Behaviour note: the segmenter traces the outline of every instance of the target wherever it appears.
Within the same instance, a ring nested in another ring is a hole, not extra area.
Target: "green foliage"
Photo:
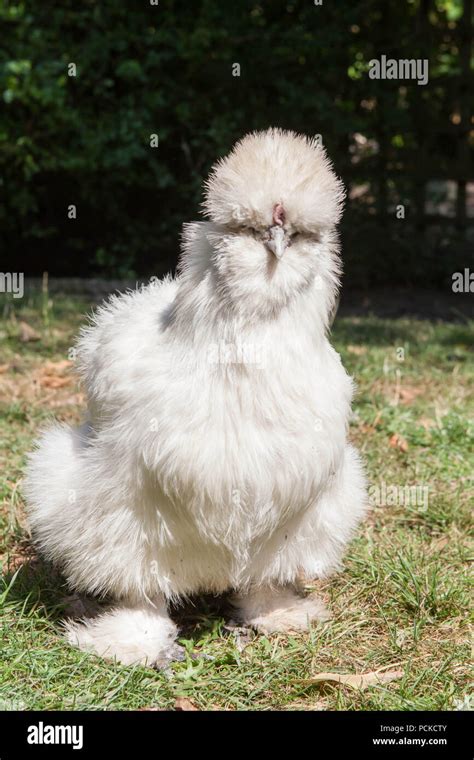
[[[456,265],[443,237],[444,266],[414,224],[416,165],[436,153],[436,170],[443,175],[453,167],[458,137],[447,118],[463,94],[459,80],[459,20],[463,12],[460,0],[437,0],[426,15],[419,2],[381,3],[377,0],[348,0],[316,6],[308,0],[274,0],[270,3],[242,0],[234,2],[168,0],[159,4],[89,0],[45,4],[0,0],[0,26],[6,47],[0,53],[0,232],[2,239],[2,267],[38,273],[46,268],[54,274],[160,274],[174,265],[182,222],[198,216],[201,183],[212,162],[248,131],[274,125],[320,135],[345,182],[370,186],[370,192],[350,202],[343,228],[347,272],[360,284],[390,276],[406,281],[427,280],[427,262],[434,280]],[[426,86],[368,79],[368,61],[383,54],[401,57],[430,56],[430,83]],[[356,163],[350,149],[355,132],[381,147]],[[405,202],[409,220],[401,226],[393,223],[393,205]],[[232,77],[232,63],[241,63],[241,77]],[[68,219],[68,205],[77,207],[77,219]],[[159,136],[159,147],[149,146],[152,134]],[[381,186],[393,172],[393,180],[384,191]],[[77,66],[77,76],[70,76],[69,64]],[[381,216],[374,218],[372,208],[378,204]],[[390,236],[385,216],[392,215]],[[447,234],[452,249],[454,232]]]

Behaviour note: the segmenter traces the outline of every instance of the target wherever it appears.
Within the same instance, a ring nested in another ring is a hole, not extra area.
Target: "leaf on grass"
[[[372,423],[368,424],[364,423],[359,423],[359,428],[361,432],[371,434],[375,432],[378,427],[379,429],[382,425],[383,411],[379,410],[375,416]]]
[[[193,702],[189,699],[185,697],[178,697],[175,701],[175,710],[180,711],[197,711],[200,709],[195,706]]]
[[[41,340],[40,334],[24,321],[19,321],[19,340],[22,342],[38,341]]]
[[[443,536],[435,540],[434,540],[428,548],[428,553],[439,552],[441,551],[450,543],[451,539],[447,536]]]
[[[40,379],[40,385],[45,388],[56,389],[67,386],[70,382],[70,378],[62,378],[50,376],[46,376]]]
[[[316,675],[309,679],[309,683],[320,683],[331,682],[345,685],[357,690],[363,690],[372,686],[376,686],[381,684],[388,683],[403,676],[403,671],[392,671],[378,672],[376,671],[363,674],[357,674],[321,673]]]
[[[72,377],[67,372],[73,363],[68,360],[62,360],[57,362],[46,362],[40,371],[39,382],[42,387],[55,389],[67,386],[72,382]]]
[[[382,423],[383,411],[384,410],[379,410],[376,415],[372,423],[372,428],[380,427]]]
[[[64,359],[56,362],[50,361],[46,362],[43,366],[43,371],[48,374],[62,374],[70,368],[73,364],[71,360]]]
[[[422,417],[418,420],[418,424],[428,431],[437,425],[436,421],[434,419],[426,417]]]
[[[347,351],[352,354],[360,356],[360,355],[364,355],[367,353],[367,349],[365,346],[355,345],[348,345],[347,347]]]
[[[389,443],[390,447],[397,449],[403,452],[407,452],[409,447],[407,442],[400,434],[396,433],[391,436]]]
[[[399,391],[399,396],[401,403],[408,405],[412,403],[415,399],[425,392],[424,388],[412,386],[402,386]]]

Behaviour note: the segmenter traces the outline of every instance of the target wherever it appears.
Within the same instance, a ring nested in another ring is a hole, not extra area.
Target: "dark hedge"
[[[460,1],[326,0],[319,6],[310,1],[233,2],[161,0],[157,3],[74,0],[62,2],[0,2],[0,19],[3,48],[0,55],[0,268],[34,274],[131,276],[163,273],[175,265],[182,222],[198,217],[202,181],[212,162],[246,132],[274,125],[321,136],[340,174],[352,192],[342,226],[346,273],[358,285],[386,282],[439,284],[466,263],[469,227],[459,203],[454,205],[455,221],[426,219],[427,181],[437,180],[434,191],[443,194],[446,180],[455,180],[464,194],[472,172],[473,147],[469,140],[471,74],[466,69],[466,48],[469,60],[470,20]],[[429,58],[430,82],[422,87],[414,81],[371,80],[368,75],[368,61],[383,54],[397,58]],[[398,202],[406,206],[406,219],[396,220],[394,207]],[[68,218],[68,205],[76,205],[77,219]],[[77,76],[67,75],[71,62],[77,66]],[[159,147],[149,146],[152,134],[158,135]],[[240,63],[240,77],[233,76],[234,63]]]

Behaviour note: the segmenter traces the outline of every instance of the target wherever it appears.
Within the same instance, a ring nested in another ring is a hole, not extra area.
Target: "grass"
[[[328,622],[314,627],[309,635],[263,637],[228,629],[215,600],[207,600],[178,612],[189,657],[163,673],[141,667],[127,668],[89,656],[66,645],[60,635],[60,621],[71,601],[62,579],[36,557],[29,543],[21,495],[22,465],[39,427],[53,417],[73,422],[80,418],[83,400],[67,365],[73,338],[91,305],[76,298],[31,296],[20,301],[5,296],[0,331],[0,561],[3,569],[0,590],[0,709],[108,709],[175,708],[177,698],[187,697],[197,709],[316,710],[453,710],[469,703],[468,564],[469,494],[472,489],[472,410],[473,366],[468,353],[473,329],[467,322],[455,324],[404,319],[384,321],[375,317],[337,318],[332,339],[359,387],[349,436],[363,451],[371,483],[372,512],[347,553],[344,572],[326,582],[307,582],[326,598],[334,617]],[[311,684],[310,676],[323,672],[350,674],[399,670],[399,679],[360,690],[334,683]],[[37,332],[36,340],[20,341],[23,320]]]

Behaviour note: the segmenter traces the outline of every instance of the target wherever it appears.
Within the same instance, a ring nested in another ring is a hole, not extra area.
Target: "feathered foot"
[[[231,600],[240,621],[262,633],[267,634],[279,632],[302,631],[308,631],[311,623],[315,621],[323,621],[328,619],[330,615],[321,599],[313,595],[302,597],[294,588],[286,586],[278,588],[260,587],[247,594],[238,594]]]
[[[125,665],[142,664],[152,667],[165,668],[174,660],[184,659],[184,649],[176,643],[177,628],[168,615],[164,599],[158,598],[151,602],[129,605],[122,603],[98,616],[80,621],[67,621],[65,624],[67,640],[81,649],[98,655],[107,659],[114,659]]]

